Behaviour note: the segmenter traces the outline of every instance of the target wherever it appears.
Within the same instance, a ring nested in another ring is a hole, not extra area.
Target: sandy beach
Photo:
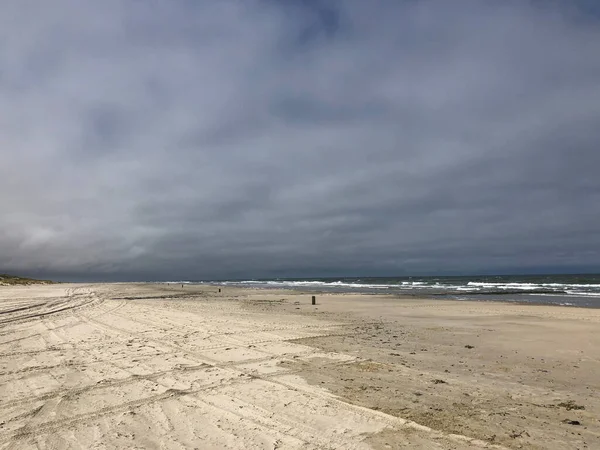
[[[33,286],[0,286],[0,449],[183,449],[451,449],[484,448],[565,449],[600,448],[600,310],[579,308],[435,300],[365,295],[317,294],[317,305],[311,306],[310,294],[296,291],[247,289],[153,284],[61,284]]]

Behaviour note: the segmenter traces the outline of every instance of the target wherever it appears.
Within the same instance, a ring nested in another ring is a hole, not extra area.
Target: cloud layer
[[[386,275],[537,270],[595,270],[600,263],[600,22],[586,2],[460,1],[222,1],[216,2],[107,0],[103,2],[12,0],[0,4],[0,269],[84,279],[187,279],[348,274]]]

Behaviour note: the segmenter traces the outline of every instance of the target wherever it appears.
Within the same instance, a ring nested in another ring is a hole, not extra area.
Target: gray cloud
[[[60,0],[50,3],[20,0],[0,4],[0,212],[0,270],[93,279],[152,279],[360,274],[400,274],[597,269],[600,261],[600,57],[600,22],[589,2],[396,1],[282,2],[270,1],[174,2],[109,0],[102,2]]]

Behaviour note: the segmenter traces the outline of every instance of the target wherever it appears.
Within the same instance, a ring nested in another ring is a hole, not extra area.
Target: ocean
[[[521,276],[517,275],[487,276],[458,276],[446,277],[436,276],[414,277],[365,277],[294,279],[290,278],[268,279],[206,281],[200,283],[228,286],[301,289],[316,292],[349,292],[408,295],[418,297],[441,298],[459,300],[499,301],[600,308],[600,275],[534,275]]]

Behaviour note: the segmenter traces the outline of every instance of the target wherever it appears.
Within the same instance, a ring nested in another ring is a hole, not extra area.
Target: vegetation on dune
[[[5,274],[0,274],[0,286],[5,285],[21,285],[44,284],[52,284],[55,282],[48,280],[38,280],[30,278],[16,276]]]

